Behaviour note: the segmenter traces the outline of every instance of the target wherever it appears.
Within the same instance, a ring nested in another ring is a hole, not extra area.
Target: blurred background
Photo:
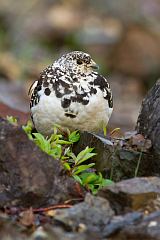
[[[38,78],[39,74],[47,65],[52,63],[60,54],[74,50],[81,50],[90,53],[93,59],[99,64],[101,73],[107,77],[112,87],[114,98],[114,111],[110,123],[110,128],[119,127],[123,130],[133,130],[135,125],[140,108],[142,99],[148,90],[160,76],[160,0],[72,0],[29,0],[25,1],[17,0],[0,0],[0,115],[12,115],[19,116],[23,123],[28,117],[29,107],[29,100],[27,96],[28,89],[31,83]]]

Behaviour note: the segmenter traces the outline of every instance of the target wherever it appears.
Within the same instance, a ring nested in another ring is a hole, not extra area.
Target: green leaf
[[[28,134],[28,138],[31,140],[33,140],[33,138],[32,134]]]
[[[107,135],[107,126],[103,126],[103,133],[106,138]]]
[[[83,184],[80,177],[76,175],[73,175],[73,178],[82,185],[83,185]]]
[[[64,169],[70,171],[71,169],[71,168],[68,162],[64,162],[63,165]]]
[[[53,134],[56,135],[57,134],[59,129],[61,129],[61,126],[57,124],[54,124],[53,127]]]
[[[59,144],[73,144],[71,142],[64,140],[56,140],[56,143]]]
[[[103,179],[101,184],[100,187],[103,187],[108,186],[114,183],[114,182],[109,179]]]
[[[80,176],[84,185],[91,183],[93,184],[95,182],[99,179],[99,176],[95,173],[82,173]]]
[[[91,153],[93,149],[94,148],[89,148],[88,146],[78,154],[76,160],[76,165],[78,163],[79,164],[87,160],[93,156],[97,154],[95,153]]]
[[[96,164],[94,163],[92,163],[87,165],[83,165],[77,166],[77,167],[73,169],[72,173],[75,175],[76,175],[90,168]]]
[[[71,157],[76,163],[76,157],[74,153],[69,150],[66,154],[67,154],[68,157]]]
[[[64,157],[66,154],[68,159],[69,156],[68,155],[70,151],[70,146],[69,146],[65,148],[64,151]]]
[[[85,149],[80,152],[77,156],[77,162],[83,158],[88,151],[89,153],[89,148],[88,145]]]
[[[100,171],[98,174],[98,181],[101,182],[102,182],[104,178],[103,177]]]
[[[17,126],[18,122],[17,123],[17,118],[16,118],[12,116],[8,116],[8,114],[6,118],[9,123]]]
[[[82,182],[82,185],[85,187],[89,188],[93,194],[96,194],[99,189],[105,186],[107,186],[111,184],[113,184],[113,182],[112,181],[108,179],[104,179],[101,173],[95,173],[83,172],[85,173],[81,173],[79,176]]]
[[[50,142],[53,143],[57,143],[55,142],[59,141],[64,137],[62,135],[58,134],[59,135],[52,134],[50,138]]]
[[[62,162],[64,160],[67,160],[69,157],[62,155],[61,158]]]
[[[49,153],[49,152],[51,148],[51,146],[49,140],[46,140],[42,134],[38,133],[33,133],[33,134],[35,137],[34,141],[35,141],[37,145],[41,148],[41,150],[47,153]]]
[[[89,184],[87,185],[90,190],[91,190],[92,194],[95,194],[93,195],[97,194],[98,190],[99,189],[95,188],[95,186],[91,184]]]
[[[55,147],[48,152],[48,154],[54,157],[55,158],[61,158],[62,150],[62,149],[61,145],[56,145]]]
[[[33,126],[31,121],[28,121],[26,126],[22,126],[22,128],[25,132],[27,135],[31,134]]]
[[[69,136],[69,140],[71,143],[75,143],[75,142],[79,141],[80,137],[80,135],[78,131],[79,130],[72,132]]]
[[[80,164],[89,159],[90,158],[91,158],[97,154],[95,153],[86,153],[84,157],[80,160],[79,159],[78,164]]]

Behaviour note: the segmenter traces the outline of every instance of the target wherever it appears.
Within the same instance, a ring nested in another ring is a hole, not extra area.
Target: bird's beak
[[[99,68],[99,66],[93,61],[92,60],[89,66],[90,67],[94,70],[98,70]]]

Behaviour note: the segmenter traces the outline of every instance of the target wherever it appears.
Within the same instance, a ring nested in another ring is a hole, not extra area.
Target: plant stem
[[[137,165],[135,171],[134,177],[137,177],[140,163],[142,158],[142,154],[143,154],[141,150],[138,160]]]

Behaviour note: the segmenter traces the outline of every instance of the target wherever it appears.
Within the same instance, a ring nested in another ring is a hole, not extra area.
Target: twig
[[[60,204],[58,205],[54,205],[49,207],[43,208],[41,208],[33,209],[33,213],[45,212],[50,210],[57,209],[66,208],[70,208],[73,206],[69,204]]]
[[[82,201],[84,200],[84,196],[83,198],[76,198],[70,199],[65,201],[65,204],[68,204],[74,201],[79,201],[77,202]]]

